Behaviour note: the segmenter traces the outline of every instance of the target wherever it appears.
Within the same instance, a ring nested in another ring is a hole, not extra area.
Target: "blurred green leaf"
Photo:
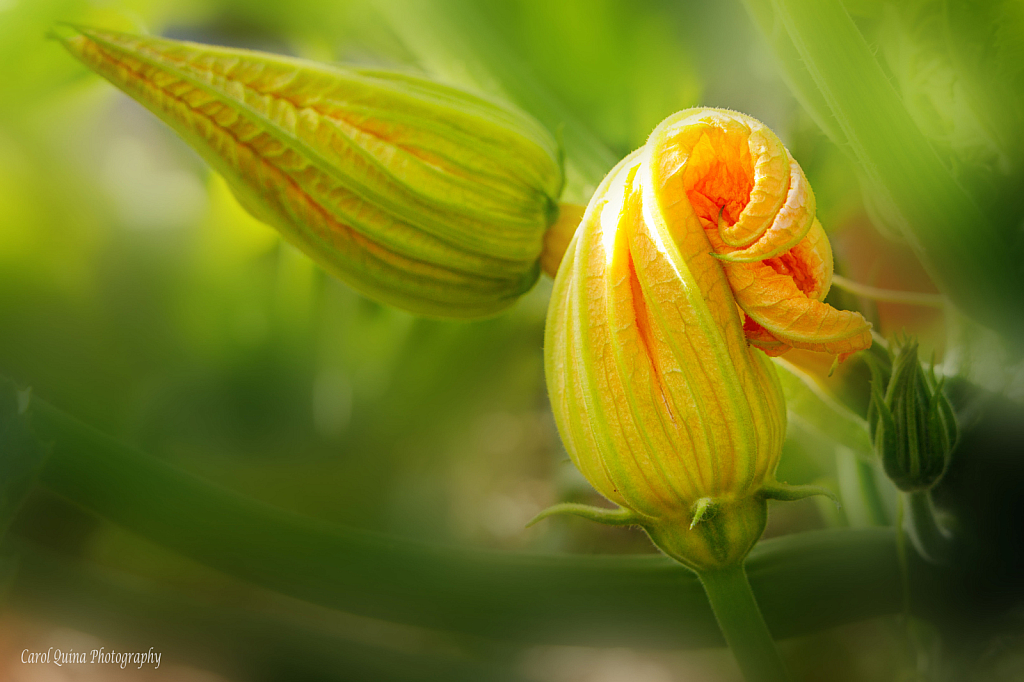
[[[844,446],[835,448],[836,472],[842,503],[842,512],[848,524],[854,528],[889,525],[890,521],[883,490],[887,491],[895,506],[895,491],[878,466],[873,462],[866,461],[863,456]]]
[[[791,424],[803,429],[807,429],[833,443],[844,445],[866,459],[873,457],[873,449],[866,421],[841,404],[808,374],[782,357],[774,360],[785,397]]]
[[[479,14],[477,7],[457,0],[379,0],[378,5],[404,43],[428,71],[451,82],[510,99],[535,116],[562,140],[566,156],[566,195],[573,201],[586,204],[592,191],[617,160],[616,156],[548,91]]]
[[[681,30],[695,13],[692,7],[647,0],[626,4],[613,0],[516,0],[504,3],[474,3],[492,31],[506,41],[527,68],[620,157],[641,146],[658,123],[672,113],[699,104],[702,93],[702,80],[693,63],[698,49],[687,39],[682,39]]]
[[[774,49],[795,93],[837,145],[846,149],[857,162],[873,193],[878,194],[877,207],[896,221],[904,235],[930,267],[945,291],[965,308],[994,326],[1009,330],[1021,324],[1021,274],[1010,236],[1000,233],[949,171],[911,116],[865,39],[838,0],[746,0],[751,14]]]
[[[877,45],[879,54],[910,115],[958,183],[964,187],[1000,234],[1012,240],[1024,213],[1024,199],[1017,190],[1024,178],[1024,85],[1022,81],[1024,37],[1019,24],[1020,3],[1001,0],[984,0],[972,3],[952,3],[941,0],[914,0],[885,6],[874,20],[860,25],[867,39]]]
[[[5,535],[9,526],[25,499],[34,487],[49,455],[50,448],[38,439],[31,426],[31,395],[29,390],[20,391],[7,379],[0,377],[0,539]]]
[[[449,650],[457,648],[443,637],[429,637],[371,623],[382,637],[366,632],[367,622],[337,623],[311,607],[296,615],[280,613],[280,604],[227,604],[174,589],[120,571],[106,569],[22,542],[11,543],[19,558],[18,572],[11,587],[11,605],[26,612],[41,614],[128,650],[145,651],[157,641],[162,665],[192,665],[234,677],[240,674],[251,680],[315,679],[327,681],[372,680],[376,682],[458,682],[509,681],[521,679],[507,662],[482,660],[470,652]]]
[[[327,524],[280,511],[225,491],[120,445],[39,402],[40,430],[57,444],[42,479],[56,493],[140,535],[224,572],[294,597],[364,615],[435,628],[522,641],[587,642],[672,642],[677,646],[707,646],[719,643],[719,633],[697,577],[665,556],[585,556],[500,553],[433,545]],[[764,615],[776,636],[785,637],[901,609],[901,580],[894,537],[890,530],[802,533],[760,543],[748,559],[747,570]],[[913,566],[922,600],[937,587],[923,566]]]

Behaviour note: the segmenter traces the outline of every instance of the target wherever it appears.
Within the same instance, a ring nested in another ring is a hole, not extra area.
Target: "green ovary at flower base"
[[[439,317],[470,318],[492,314],[506,308],[532,287],[538,276],[545,232],[556,218],[563,179],[560,152],[550,134],[532,118],[514,108],[422,78],[391,72],[348,69],[273,55],[93,29],[62,27],[55,35],[73,55],[166,121],[224,177],[241,203],[253,215],[274,227],[324,268],[368,296],[415,313]]]
[[[594,488],[621,508],[617,511],[563,504],[544,513],[568,512],[611,523],[641,525],[660,549],[701,574],[725,634],[749,676],[767,680],[784,677],[777,659],[744,634],[748,616],[735,617],[728,593],[743,589],[742,562],[765,528],[768,498],[794,499],[822,490],[783,485],[774,480],[786,429],[786,405],[769,354],[778,355],[795,346],[844,356],[871,345],[870,326],[859,314],[837,310],[822,302],[831,282],[833,256],[815,215],[813,195],[798,165],[771,131],[752,118],[730,111],[696,108],[673,115],[656,128],[645,146],[619,163],[597,190],[558,271],[548,315],[545,344],[546,377],[556,422],[570,456]],[[764,665],[776,672],[751,673]]]

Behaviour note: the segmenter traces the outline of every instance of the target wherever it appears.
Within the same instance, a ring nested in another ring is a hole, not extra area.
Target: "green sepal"
[[[896,425],[894,415],[882,396],[881,389],[872,384],[872,399],[871,400],[876,418],[875,425],[873,429],[873,437],[876,453],[880,459],[884,459],[884,452],[895,452],[898,447]]]
[[[714,514],[715,510],[715,499],[708,497],[702,497],[693,505],[693,515],[690,527],[692,529],[708,516]]]
[[[792,485],[784,483],[775,482],[764,485],[758,493],[762,498],[783,501],[795,501],[817,495],[826,496],[836,504],[837,508],[841,508],[840,499],[836,493],[824,487],[812,485]]]
[[[889,382],[892,371],[891,367],[883,368],[876,357],[870,354],[863,355],[871,374],[869,407],[867,420],[869,424],[870,434],[877,454],[881,457],[881,453],[887,449],[896,447],[896,428],[894,416],[885,399],[886,387]]]
[[[531,520],[526,526],[529,527],[548,517],[556,515],[575,515],[602,524],[612,526],[621,526],[638,525],[641,521],[641,517],[633,511],[621,508],[611,509],[576,503],[559,503],[544,510]]]
[[[858,354],[868,367],[871,375],[869,386],[870,391],[867,418],[870,436],[873,444],[876,436],[878,419],[883,417],[879,414],[880,406],[885,407],[884,400],[884,392],[890,376],[892,359],[891,354],[887,349],[884,351],[887,364],[883,367],[877,354],[871,351],[862,352]],[[872,346],[873,350],[878,344]],[[890,412],[888,419],[892,418]]]

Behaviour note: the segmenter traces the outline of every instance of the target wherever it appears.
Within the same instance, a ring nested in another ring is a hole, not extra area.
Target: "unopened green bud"
[[[151,110],[191,144],[225,179],[245,209],[274,228],[327,270],[371,298],[417,313],[440,317],[471,318],[499,312],[532,287],[539,274],[545,231],[554,222],[563,179],[559,146],[539,123],[516,108],[412,75],[338,67],[267,54],[101,30],[66,27],[55,35],[74,56]]]
[[[888,476],[899,489],[905,492],[925,491],[931,488],[942,478],[958,436],[958,428],[952,406],[943,391],[943,381],[935,378],[934,367],[925,370],[919,361],[917,340],[905,338],[896,342],[889,354],[890,368],[873,359],[869,364],[873,375],[869,418],[875,449]]]

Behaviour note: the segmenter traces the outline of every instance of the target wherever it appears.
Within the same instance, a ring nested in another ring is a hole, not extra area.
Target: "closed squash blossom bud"
[[[830,284],[832,262],[827,240],[814,217],[813,196],[799,168],[776,137],[758,121],[734,112],[699,108],[674,115],[657,127],[645,146],[622,161],[600,185],[560,266],[547,319],[545,355],[549,394],[561,436],[574,463],[599,492],[622,509],[613,513],[567,504],[550,512],[569,512],[612,523],[641,525],[663,551],[702,574],[740,563],[763,532],[768,498],[794,499],[822,490],[782,485],[774,480],[786,429],[786,407],[775,369],[763,349],[775,355],[795,346],[845,355],[870,344],[869,325],[857,314],[835,310],[821,302]]]
[[[919,492],[931,489],[943,477],[958,436],[958,426],[952,407],[933,371],[922,368],[919,360],[917,342],[906,338],[898,342],[891,356],[891,371],[887,372],[875,362],[870,363],[873,375],[869,420],[876,451],[890,480],[903,492]]]
[[[555,219],[563,178],[558,146],[540,124],[517,109],[421,78],[389,72],[349,69],[267,54],[84,28],[65,28],[57,36],[74,56],[151,110],[190,143],[226,180],[242,205],[256,217],[268,223],[327,270],[371,298],[417,313],[438,317],[471,318],[494,313],[510,305],[536,282],[545,231]]]

